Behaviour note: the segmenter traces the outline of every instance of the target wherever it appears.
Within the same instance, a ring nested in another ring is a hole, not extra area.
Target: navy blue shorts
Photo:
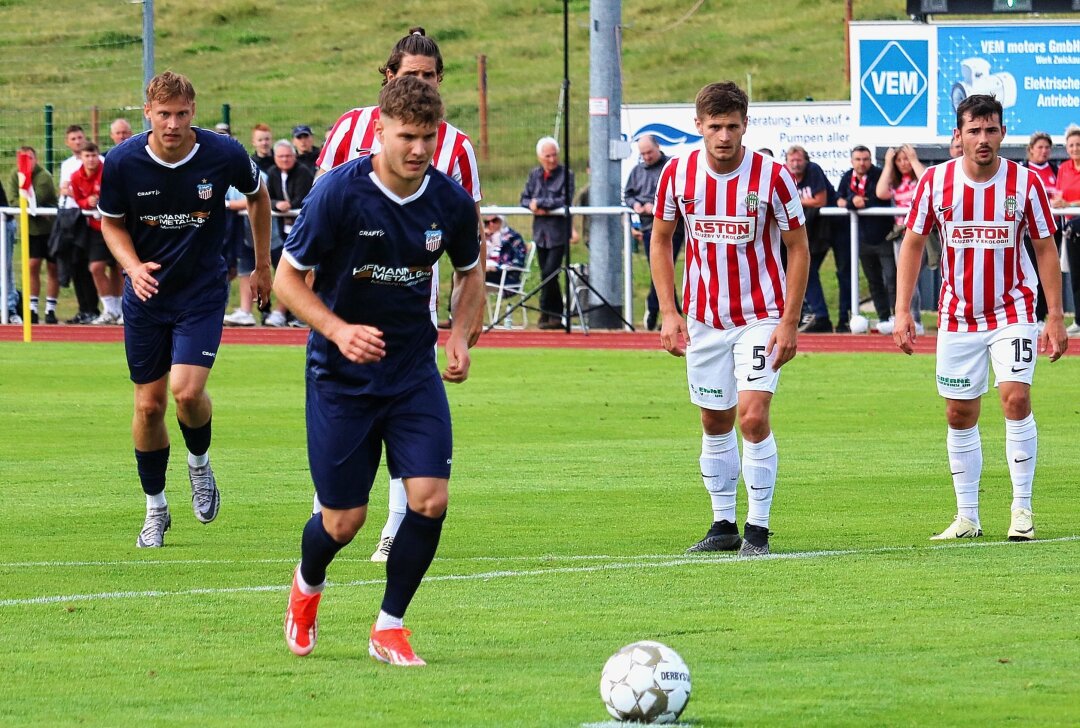
[[[451,471],[452,441],[450,412],[443,382],[435,375],[413,389],[392,397],[342,394],[321,389],[307,380],[306,410],[308,457],[313,481],[321,504],[334,509],[347,509],[366,505],[379,465],[384,441],[386,446],[388,471],[395,478],[430,477],[448,479]]]
[[[122,303],[125,347],[131,380],[138,385],[156,381],[169,372],[173,364],[194,365],[212,369],[221,340],[224,314],[228,301],[228,284],[222,281],[219,295],[205,295],[196,300],[191,300],[186,308],[179,309],[146,307],[131,291],[130,282],[126,282]]]

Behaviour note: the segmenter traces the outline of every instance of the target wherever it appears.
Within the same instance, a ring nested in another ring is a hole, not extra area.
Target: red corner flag
[[[32,182],[32,176],[35,165],[34,156],[28,152],[19,151],[17,154],[17,165],[20,196],[26,199],[28,207],[32,209],[36,209],[36,199]]]

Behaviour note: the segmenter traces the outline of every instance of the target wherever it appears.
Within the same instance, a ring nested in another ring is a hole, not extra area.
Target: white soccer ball
[[[862,334],[867,332],[869,328],[869,321],[865,316],[859,315],[855,315],[850,318],[849,324],[851,332],[857,334]]]
[[[600,679],[600,693],[610,715],[618,720],[648,723],[674,723],[685,708],[691,692],[691,682],[688,668],[680,656],[672,649],[656,641],[641,641],[623,647],[606,662]]]

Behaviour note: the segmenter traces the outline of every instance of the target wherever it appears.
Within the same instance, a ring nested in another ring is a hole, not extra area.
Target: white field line
[[[720,557],[714,556],[648,557],[636,560],[632,557],[615,557],[632,560],[592,565],[520,570],[500,570],[469,574],[432,575],[425,577],[425,582],[470,581],[486,581],[495,579],[634,569],[661,568],[728,563],[746,565],[764,562],[899,553],[917,553],[953,549],[967,549],[1012,546],[1019,548],[1030,548],[1038,545],[1080,541],[1080,534],[1063,537],[1036,541],[1026,544],[1014,544],[1008,541],[990,542],[971,542],[923,547],[879,547],[867,549],[827,550],[799,552],[777,553],[751,559],[740,559],[730,555]],[[284,582],[271,585],[189,589],[168,591],[164,590],[130,591],[32,597],[0,600],[0,607],[6,607],[106,600],[287,591],[291,586]],[[329,582],[335,588],[384,585],[384,578],[357,580],[340,583]]]

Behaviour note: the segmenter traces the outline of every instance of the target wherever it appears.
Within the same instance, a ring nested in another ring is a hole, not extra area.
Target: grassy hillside
[[[504,204],[516,201],[537,137],[553,131],[562,78],[562,3],[557,1],[403,0],[387,6],[362,4],[351,0],[316,0],[300,5],[279,0],[156,0],[156,65],[186,73],[196,82],[202,124],[220,120],[222,104],[231,104],[233,126],[244,143],[251,125],[264,120],[282,137],[298,122],[325,129],[345,108],[374,101],[381,81],[376,71],[392,45],[412,25],[421,24],[439,41],[447,62],[443,88],[451,121],[478,138],[477,55],[488,56],[490,157],[482,166],[487,200]],[[773,0],[762,5],[733,0],[707,0],[681,24],[697,0],[629,0],[623,4],[623,69],[625,102],[673,102],[690,100],[701,85],[722,78],[751,79],[757,100],[844,99],[843,0]],[[0,111],[0,166],[9,167],[13,148],[23,142],[42,145],[42,105],[52,102],[59,129],[72,122],[90,123],[90,105],[101,107],[102,130],[117,113],[140,119],[142,6],[116,0],[85,0],[77,5],[29,0],[0,0],[4,22],[0,34],[0,92],[5,100]],[[570,2],[572,135],[579,141],[587,137],[589,5],[586,0]],[[861,0],[855,3],[856,19],[902,18],[902,0]],[[583,167],[585,148],[573,149],[573,165]]]

